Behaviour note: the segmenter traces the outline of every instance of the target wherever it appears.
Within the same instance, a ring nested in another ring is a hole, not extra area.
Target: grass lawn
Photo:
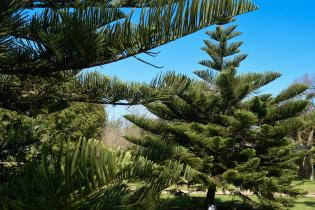
[[[315,194],[315,181],[311,181],[307,180],[305,181],[297,181],[293,183],[296,184],[302,184],[298,187],[302,189],[303,189],[309,193],[311,194]]]
[[[202,206],[204,197],[198,196],[199,195],[195,195],[191,197],[181,197],[183,198],[175,197],[165,197],[165,206],[168,206],[163,210],[200,210],[204,209]],[[315,210],[315,197],[311,198],[307,197],[308,198],[301,198],[297,199],[294,203],[294,207],[290,208],[293,210]],[[232,202],[237,208],[237,210],[245,210],[245,208],[241,206],[240,200],[239,200],[228,195],[220,195],[216,196],[216,201],[217,205],[227,204]]]
[[[315,197],[309,198],[309,197],[307,198],[301,198],[296,201],[295,202],[295,206],[291,209],[294,210],[314,210],[315,208]]]
[[[194,194],[190,196],[176,197],[169,195],[164,195],[161,197],[164,199],[166,208],[163,209],[166,210],[200,210],[205,208],[202,208],[204,198],[205,194]],[[313,197],[309,197],[299,198],[294,202],[294,206],[290,209],[295,210],[315,210],[315,196]],[[242,206],[240,200],[235,197],[227,195],[216,195],[216,201],[217,205],[227,204],[233,202],[237,209],[238,210],[246,210]],[[315,194],[315,181],[302,181],[304,182],[299,181],[294,184],[301,184],[300,187],[306,191],[311,194]]]

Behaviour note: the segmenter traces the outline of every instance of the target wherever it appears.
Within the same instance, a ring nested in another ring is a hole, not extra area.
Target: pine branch
[[[73,148],[67,143],[62,145],[57,155],[52,155],[50,150],[44,147],[42,153],[42,160],[35,160],[25,167],[21,175],[11,180],[9,184],[5,186],[5,194],[2,194],[3,201],[0,205],[3,209],[19,206],[20,208],[33,209],[81,209],[92,208],[111,209],[123,206],[136,205],[159,194],[161,190],[166,188],[170,182],[171,184],[177,179],[184,169],[182,164],[178,163],[172,163],[167,166],[160,167],[139,155],[132,155],[130,151],[116,151],[106,148],[102,142],[93,139],[89,140],[82,139]],[[133,190],[126,184],[134,182],[141,179],[141,183]]]
[[[148,0],[86,0],[82,1],[70,0],[66,1],[62,0],[57,1],[41,0],[24,0],[25,6],[27,8],[33,9],[36,8],[52,8],[54,9],[67,7],[68,8],[76,8],[83,5],[90,4],[100,4],[105,6],[108,8],[138,8],[149,7],[152,5],[152,1]],[[168,1],[164,0],[160,2],[162,6],[163,5],[168,4]]]
[[[96,32],[87,26],[93,25],[95,18],[88,19],[87,17],[98,17],[99,10],[88,12],[86,17],[79,14],[86,11],[86,8],[80,8],[76,9],[72,12],[61,13],[50,10],[48,15],[34,17],[25,29],[32,33],[27,36],[36,38],[34,42],[27,43],[22,41],[15,47],[11,49],[12,58],[1,60],[0,73],[5,74],[28,74],[44,76],[52,72],[74,69],[82,69],[106,64],[118,61],[147,51],[190,34],[210,25],[225,22],[234,16],[248,12],[256,9],[256,7],[250,0],[206,0],[196,0],[192,1],[186,0],[171,1],[166,5],[161,7],[162,0],[155,0],[150,8],[142,10],[137,26],[131,23],[131,18],[133,13],[124,20],[113,24],[103,25],[107,23],[100,24],[100,26],[105,25],[102,29]],[[49,23],[47,30],[30,30],[33,23],[35,28],[40,28],[40,22],[45,23]],[[109,17],[116,16],[111,14]]]

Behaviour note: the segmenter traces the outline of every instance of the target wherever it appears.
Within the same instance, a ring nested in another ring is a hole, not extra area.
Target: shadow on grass
[[[163,210],[202,210],[206,209],[204,206],[204,197],[196,197],[182,196],[180,197],[173,197],[165,198],[164,201],[164,206]],[[251,210],[251,209],[241,204],[242,203],[238,200],[227,201],[224,199],[220,198],[216,198],[215,202],[217,207],[217,210]]]
[[[178,209],[185,210],[195,210],[204,209],[203,205],[204,201],[204,198],[202,197],[197,197],[181,196],[177,196],[175,197],[169,197],[164,199],[164,206],[165,206],[164,210],[180,210]]]
[[[305,206],[314,207],[315,210],[315,200],[313,201],[295,201],[294,204],[297,205],[295,204],[300,204]]]

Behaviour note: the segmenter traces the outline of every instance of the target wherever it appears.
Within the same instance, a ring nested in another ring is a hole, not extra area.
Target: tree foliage
[[[61,111],[46,115],[39,115],[37,118],[42,127],[42,135],[46,135],[59,136],[58,138],[62,139],[77,140],[82,137],[90,139],[95,138],[99,138],[104,127],[106,122],[106,117],[105,106],[101,105],[86,103],[73,103],[70,107]]]
[[[0,112],[0,174],[0,183],[7,181],[7,177],[17,172],[17,169],[21,168],[25,162],[27,162],[33,155],[31,154],[35,151],[31,147],[37,145],[40,140],[35,134],[36,129],[34,119],[26,117],[22,115],[3,109],[1,109]]]
[[[214,24],[221,24],[231,21],[233,17],[257,9],[251,0],[141,0],[137,1],[121,0],[99,1],[101,0],[65,1],[37,0],[2,0],[0,4],[0,107],[33,117],[42,114],[52,113],[67,108],[74,102],[84,102],[102,104],[128,105],[151,102],[160,99],[169,98],[170,94],[180,92],[191,82],[184,76],[174,76],[173,72],[154,79],[151,84],[128,83],[93,72],[85,71],[86,69],[114,62],[143,53],[153,57],[157,54],[150,50]],[[51,209],[124,208],[133,204],[140,204],[147,198],[153,198],[177,177],[177,173],[182,173],[184,166],[179,163],[171,162],[167,165],[159,166],[138,156],[131,156],[127,153],[110,151],[99,142],[93,140],[79,142],[75,147],[59,146],[60,154],[56,156],[49,148],[22,168],[20,173],[1,186],[2,209]],[[83,130],[90,130],[87,123],[78,123],[87,127],[75,133],[70,126],[78,127],[76,121],[68,121],[73,114],[65,109],[58,117],[48,116],[50,120],[60,118],[57,122],[49,121],[48,129],[60,129],[46,135],[54,137],[56,132],[67,132],[66,138],[82,135],[93,135]],[[23,142],[30,143],[37,142],[38,138],[19,135],[27,131],[32,135],[33,128],[27,124],[25,129],[13,129],[12,144],[5,139],[3,146],[11,145],[14,152]],[[139,190],[129,190],[125,182],[141,177],[145,182]],[[33,119],[17,116],[17,125]]]
[[[195,72],[202,80],[196,80],[192,82],[185,92],[176,95],[171,101],[151,103],[145,106],[159,119],[150,119],[133,115],[126,116],[127,119],[150,133],[143,138],[125,137],[130,141],[140,146],[143,155],[161,166],[171,161],[178,161],[191,167],[195,172],[191,178],[183,181],[187,184],[198,184],[207,189],[206,204],[213,204],[216,190],[218,186],[243,199],[246,204],[252,207],[262,209],[285,209],[290,203],[290,199],[301,195],[301,191],[295,188],[292,184],[293,179],[296,178],[298,168],[295,161],[299,154],[293,152],[294,144],[290,136],[302,126],[304,122],[299,117],[309,103],[305,100],[294,98],[304,92],[308,87],[302,84],[295,84],[275,96],[268,94],[257,94],[261,88],[278,78],[281,74],[274,72],[237,74],[237,68],[248,55],[238,54],[242,42],[228,42],[241,33],[235,31],[236,25],[225,28],[217,27],[215,31],[206,32],[211,39],[206,41],[203,50],[209,55],[210,59],[199,62],[209,69]],[[246,191],[255,196],[257,200],[252,199]]]
[[[184,169],[182,164],[177,163],[173,163],[163,167],[157,165],[141,156],[131,154],[131,152],[117,151],[108,148],[98,140],[87,140],[82,139],[73,149],[65,144],[59,152],[59,155],[50,155],[48,148],[40,160],[34,161],[26,166],[21,174],[13,179],[2,187],[1,209],[59,209],[149,209],[154,209],[156,204],[154,200],[160,197],[160,191],[179,176],[180,172]],[[135,185],[131,184],[141,180]]]
[[[133,104],[153,101],[161,96],[155,94],[154,87],[135,83],[129,84],[97,74],[82,73],[81,70],[110,63],[143,53],[154,57],[156,53],[148,51],[210,25],[228,22],[236,15],[255,10],[256,6],[249,0],[175,0],[167,1],[163,0],[143,1],[97,1],[93,0],[75,1],[59,1],[41,0],[13,1],[5,0],[1,1],[0,18],[1,25],[0,32],[0,107],[16,111],[37,113],[40,109],[47,109],[51,111],[64,108],[67,101],[75,101],[112,104]],[[130,9],[135,7],[139,8],[139,12]],[[168,95],[168,89],[164,95]]]
[[[57,151],[62,141],[68,140],[77,142],[81,137],[92,138],[99,138],[106,122],[106,113],[104,107],[100,105],[81,103],[73,103],[70,107],[61,111],[50,114],[39,115],[35,118],[29,117],[25,115],[3,109],[1,109],[0,114],[1,123],[0,128],[1,133],[0,140],[1,183],[7,180],[8,176],[17,173],[26,163],[39,156],[43,144],[48,146]]]

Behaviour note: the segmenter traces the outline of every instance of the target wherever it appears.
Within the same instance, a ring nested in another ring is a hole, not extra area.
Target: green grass
[[[164,210],[201,210],[203,205],[204,199],[205,194],[194,194],[189,196],[175,197],[169,194],[165,194],[161,196],[165,202],[165,206]],[[294,206],[290,210],[315,210],[315,197],[305,197],[303,198],[299,198],[294,201]],[[217,205],[222,205],[229,204],[233,203],[233,206],[236,206],[238,210],[246,210],[241,204],[240,200],[235,197],[227,195],[216,195],[216,201]],[[299,181],[294,184],[300,184],[299,188],[303,189],[309,193],[315,193],[315,181]]]
[[[201,206],[203,206],[204,197],[200,196],[184,197],[175,197],[171,196],[169,197],[164,197],[164,202],[165,200],[164,206],[167,206],[163,209],[166,210],[198,210],[205,209]],[[217,205],[224,205],[233,204],[237,209],[238,210],[247,210],[241,204],[240,200],[234,197],[227,195],[219,195],[217,196],[216,197],[216,201]],[[309,198],[300,198],[295,201],[294,202],[294,206],[290,209],[293,210],[314,210],[315,208],[315,198],[311,198],[307,197]]]
[[[291,209],[294,210],[314,210],[315,208],[315,197],[313,198],[302,198],[298,199],[294,202],[295,206]]]
[[[302,184],[298,187],[302,189],[303,189],[309,193],[315,194],[315,181],[304,180],[302,181],[297,181],[293,183],[296,184]]]

